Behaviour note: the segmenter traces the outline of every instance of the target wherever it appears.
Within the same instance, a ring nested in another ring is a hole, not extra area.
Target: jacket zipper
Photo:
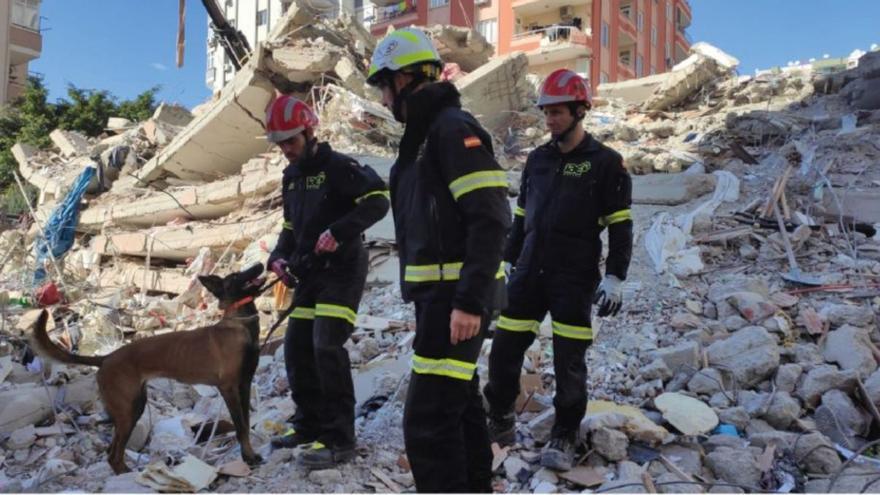
[[[437,207],[437,202],[434,194],[429,194],[429,208],[432,219],[432,230],[434,230],[434,226],[436,226],[436,235],[438,242],[439,251],[438,256],[438,261],[440,280],[444,281],[443,259],[444,249],[442,235],[442,227],[440,223],[439,213]]]

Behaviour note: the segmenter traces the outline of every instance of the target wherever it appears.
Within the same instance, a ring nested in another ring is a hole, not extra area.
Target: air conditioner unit
[[[560,17],[569,17],[573,15],[574,11],[573,7],[569,5],[568,6],[564,6],[559,8],[559,13]]]

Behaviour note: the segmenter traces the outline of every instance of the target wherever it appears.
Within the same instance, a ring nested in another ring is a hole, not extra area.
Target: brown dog
[[[234,424],[244,461],[253,464],[261,462],[261,457],[254,452],[249,439],[250,386],[259,360],[259,317],[252,299],[260,293],[262,266],[258,265],[244,272],[231,274],[223,278],[211,275],[198,277],[202,284],[219,299],[221,309],[226,310],[223,319],[215,325],[184,332],[170,333],[137,340],[105,356],[79,356],[64,349],[51,340],[46,332],[47,312],[43,311],[34,327],[34,339],[37,349],[50,358],[65,363],[98,366],[97,380],[101,397],[115,427],[114,435],[108,451],[108,461],[116,474],[129,471],[124,461],[125,446],[146,405],[146,382],[155,377],[171,378],[184,383],[216,386],[224,399]]]

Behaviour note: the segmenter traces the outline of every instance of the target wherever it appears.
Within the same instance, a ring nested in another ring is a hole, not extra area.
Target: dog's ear
[[[205,288],[219,299],[221,299],[225,292],[223,284],[223,279],[218,276],[214,275],[209,275],[205,276],[199,276],[198,278],[201,283]]]

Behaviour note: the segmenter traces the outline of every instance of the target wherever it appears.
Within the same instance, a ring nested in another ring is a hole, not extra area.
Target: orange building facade
[[[687,56],[691,42],[686,31],[692,20],[692,11],[688,0],[406,0],[397,3],[386,0],[373,0],[378,14],[370,29],[375,36],[383,36],[391,24],[396,28],[412,25],[453,24],[475,28],[495,45],[498,56],[520,50],[528,56],[531,72],[543,77],[559,68],[571,69],[589,78],[594,89],[599,83],[622,81],[667,71]]]

